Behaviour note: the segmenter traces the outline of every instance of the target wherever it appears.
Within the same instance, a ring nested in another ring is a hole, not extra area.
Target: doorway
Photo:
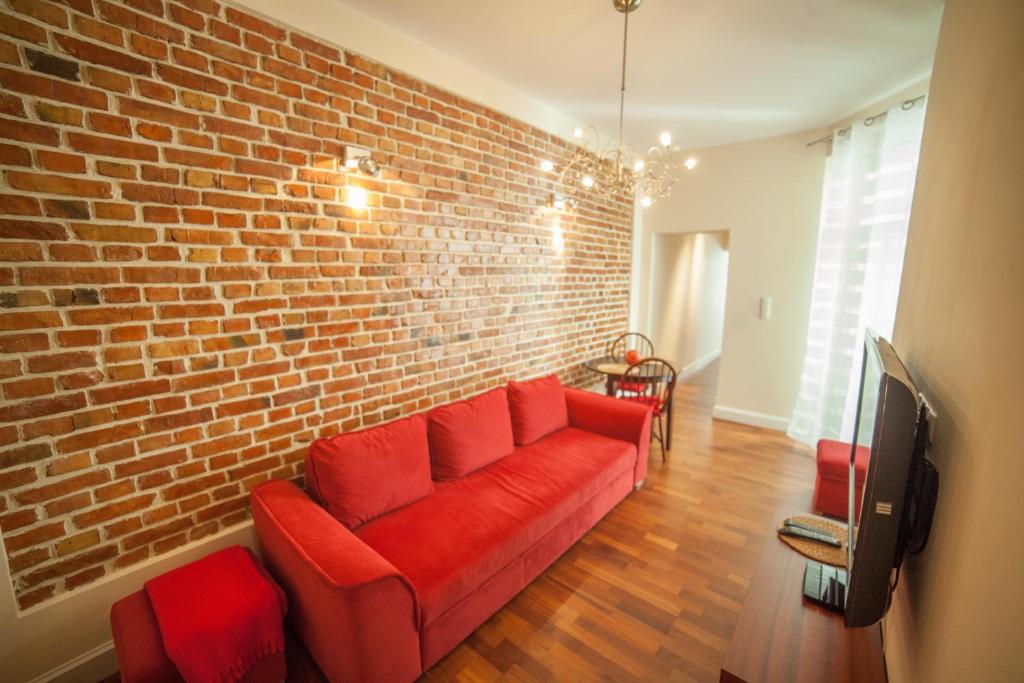
[[[721,353],[725,310],[729,254],[729,231],[709,231],[693,233],[657,233],[653,235],[649,307],[647,318],[656,353],[677,367],[680,382],[696,373],[718,358]]]

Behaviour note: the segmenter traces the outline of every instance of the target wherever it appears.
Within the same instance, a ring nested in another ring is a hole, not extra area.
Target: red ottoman
[[[165,650],[158,620],[146,591],[141,590],[114,603],[111,609],[111,624],[122,683],[186,683]],[[286,659],[284,650],[264,656],[253,664],[239,680],[245,683],[279,683],[286,679]],[[283,591],[264,573],[266,578],[283,601]]]
[[[848,517],[848,475],[851,444],[821,438],[817,444],[817,474],[812,508],[819,513],[844,519]],[[870,455],[869,449],[864,446],[858,446],[855,461],[856,492],[855,513],[858,522],[862,499],[863,487]]]

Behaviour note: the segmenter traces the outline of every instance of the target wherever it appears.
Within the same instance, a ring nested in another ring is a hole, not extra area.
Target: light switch
[[[771,320],[773,299],[769,296],[763,296],[760,299],[759,318],[763,320]]]

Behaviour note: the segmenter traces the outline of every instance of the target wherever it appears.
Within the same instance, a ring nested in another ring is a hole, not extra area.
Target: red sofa
[[[645,478],[650,441],[650,410],[642,405],[563,387],[554,376],[490,391],[475,398],[359,432],[318,440],[310,446],[306,467],[308,494],[291,482],[272,481],[255,488],[252,494],[253,515],[264,562],[289,595],[291,623],[325,674],[333,681],[410,681],[437,662],[552,563]]]

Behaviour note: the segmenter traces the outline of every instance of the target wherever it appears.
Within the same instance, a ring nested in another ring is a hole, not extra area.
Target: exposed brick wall
[[[213,1],[2,0],[0,25],[0,525],[19,604],[25,608],[247,518],[247,489],[269,477],[300,478],[306,443],[317,436],[362,427],[480,391],[509,379],[557,371],[568,384],[589,380],[580,365],[627,325],[631,205],[624,200],[587,204],[559,219],[541,209],[554,177],[539,170],[539,160],[567,158],[565,141],[356,55]],[[384,168],[377,180],[338,167],[345,142],[369,147]],[[367,189],[370,208],[356,211],[345,203],[353,185]]]

